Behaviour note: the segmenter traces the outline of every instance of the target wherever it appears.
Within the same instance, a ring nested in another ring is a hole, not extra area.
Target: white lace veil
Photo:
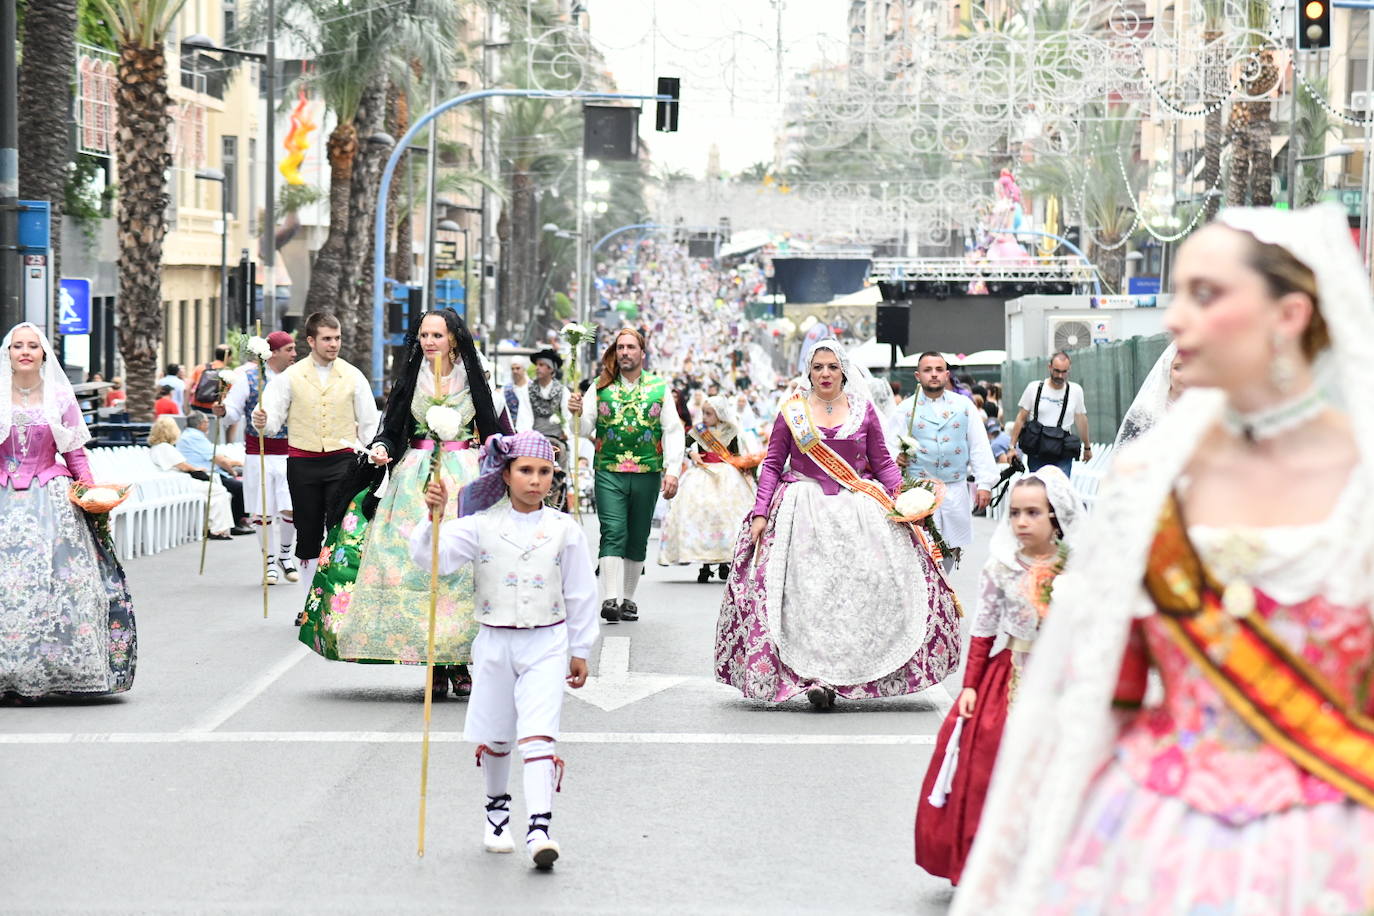
[[[855,366],[844,347],[834,338],[823,338],[812,343],[804,352],[801,391],[810,392],[810,366],[816,350],[824,349],[833,352],[839,360],[845,378],[844,392],[857,402],[856,406],[860,408],[871,401],[871,393],[868,381],[871,377],[866,369]]]
[[[726,446],[738,436],[740,429],[739,419],[731,398],[725,395],[715,395],[707,398],[704,403],[711,406],[716,414],[718,421],[716,436],[721,443]]]
[[[86,424],[78,412],[74,424],[65,423],[64,414],[69,408],[76,405],[74,390],[58,361],[50,342],[39,327],[29,322],[23,322],[8,330],[0,346],[4,352],[0,360],[0,444],[8,439],[12,431],[13,413],[13,372],[9,357],[9,348],[15,332],[22,329],[32,330],[39,338],[45,358],[40,372],[43,390],[42,411],[53,436],[58,452],[68,452],[84,446],[91,438]]]
[[[1070,542],[1079,523],[1085,517],[1085,508],[1080,498],[1067,477],[1057,466],[1047,465],[1019,477],[1011,486],[1018,486],[1021,481],[1031,478],[1037,479],[1044,485],[1050,505],[1063,533],[1064,540]],[[1020,549],[1008,515],[999,522],[992,536],[989,548],[991,557],[1011,568],[1018,567],[1017,553]]]
[[[1157,424],[1171,405],[1169,399],[1172,364],[1177,354],[1177,345],[1171,342],[1166,348],[1150,371],[1125,415],[1113,446],[1119,447],[1139,437]]]
[[[1132,619],[1154,612],[1140,585],[1159,511],[1200,440],[1220,419],[1225,395],[1214,388],[1187,390],[1155,428],[1121,451],[1104,481],[1093,512],[1074,538],[1075,550],[1055,587],[1053,603],[1011,711],[975,842],[951,911],[954,916],[1035,913],[1078,819],[1080,806],[1096,772],[1111,754],[1118,730],[1110,708]],[[1267,209],[1230,209],[1220,214],[1221,223],[1287,249],[1315,273],[1321,307],[1333,344],[1318,364],[1346,392],[1365,390],[1368,367],[1374,364],[1374,312],[1368,275],[1352,243],[1343,209],[1330,204],[1295,212]],[[1374,582],[1374,525],[1354,526],[1343,542],[1350,558],[1346,573],[1357,581]],[[1354,400],[1348,406],[1365,480],[1374,466],[1374,402]]]

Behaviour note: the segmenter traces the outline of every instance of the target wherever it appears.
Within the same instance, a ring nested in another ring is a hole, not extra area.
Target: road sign
[[[74,335],[89,334],[91,330],[91,281],[87,279],[73,278],[64,278],[60,281],[59,330],[62,335]]]

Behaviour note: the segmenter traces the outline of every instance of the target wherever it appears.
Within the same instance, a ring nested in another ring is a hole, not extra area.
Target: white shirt
[[[598,637],[599,592],[586,535],[574,521],[559,556],[571,656],[587,659]],[[442,575],[450,575],[463,565],[473,562],[480,550],[480,530],[492,523],[485,512],[441,522],[439,537],[439,570]],[[412,559],[425,572],[429,572],[432,554],[431,521],[428,512],[410,534],[409,543]],[[531,513],[522,513],[508,506],[511,519],[523,535],[532,532],[545,513],[560,515],[557,511],[546,507]]]
[[[674,402],[671,387],[666,387],[660,416],[665,476],[680,477],[685,451],[685,431]],[[594,384],[585,394],[579,426],[581,436],[594,439],[596,422],[596,389]],[[620,377],[613,384],[637,387],[643,377],[643,373],[633,384]]]
[[[1056,389],[1046,380],[1031,382],[1021,396],[1018,406],[1027,411],[1031,419],[1038,419],[1043,426],[1052,427],[1059,425],[1066,430],[1072,430],[1075,417],[1086,414],[1084,395],[1080,385],[1071,381],[1067,382],[1067,387]],[[1039,417],[1033,416],[1037,391],[1042,383],[1044,387],[1040,397]],[[1060,414],[1067,393],[1069,400],[1062,424],[1058,423]]]
[[[512,419],[517,433],[533,429],[533,415],[528,393],[529,383],[528,378],[525,385],[516,385],[512,383],[510,387],[515,394],[517,403],[516,416]]]
[[[177,470],[180,464],[187,463],[184,454],[183,456],[173,443],[162,442],[150,447],[149,456],[153,463],[159,470],[166,471]]]
[[[180,378],[175,376],[168,375],[159,379],[156,384],[159,386],[168,386],[173,390],[169,396],[177,403],[183,414],[185,411],[185,391],[186,385],[185,381]]]
[[[965,420],[962,430],[965,436],[964,454],[967,458],[967,468],[975,478],[975,489],[990,491],[1000,478],[1000,470],[992,453],[985,426],[985,415],[969,398],[946,389],[937,399],[929,399],[922,393],[906,399],[892,411],[889,422],[885,424],[890,434],[910,435],[913,413],[923,402],[941,404],[947,408],[964,410]],[[906,476],[913,480],[920,472],[920,460],[911,460],[906,470]]]
[[[284,372],[270,379],[260,400],[260,405],[267,415],[267,426],[261,431],[267,436],[275,435],[285,423],[291,404],[292,392],[290,383]],[[367,378],[355,367],[349,367],[341,371],[352,371],[357,376],[354,388],[354,407],[359,442],[365,445],[372,441],[380,417]],[[327,381],[333,363],[322,367],[315,361],[315,368],[322,382]]]
[[[250,388],[246,367],[244,372],[236,375],[233,383],[224,399],[223,404],[225,410],[224,423],[230,425],[238,422],[251,412],[247,407]],[[266,375],[268,384],[280,374],[266,366]],[[261,402],[261,390],[259,399]]]

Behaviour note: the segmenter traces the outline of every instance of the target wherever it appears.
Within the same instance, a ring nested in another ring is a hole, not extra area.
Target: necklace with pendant
[[[843,395],[843,390],[834,397],[829,399],[821,397],[818,393],[813,392],[813,394],[818,401],[820,401],[828,417],[833,415],[835,404]]]
[[[28,406],[30,396],[39,386],[40,383],[27,388],[21,386],[16,383],[14,387],[21,396],[24,406]]]

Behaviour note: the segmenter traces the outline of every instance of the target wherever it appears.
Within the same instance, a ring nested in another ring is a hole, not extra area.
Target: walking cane
[[[270,538],[270,521],[267,514],[267,485],[265,459],[265,437],[262,430],[258,430],[260,467],[259,481],[262,509],[260,531],[263,560],[262,579],[263,605],[263,617],[267,620],[269,603],[267,578],[269,567],[268,545]],[[258,404],[262,403],[267,382],[265,361],[258,357],[259,380]],[[261,319],[255,323],[255,335],[261,338]]]
[[[217,443],[219,432],[219,418],[216,414],[212,430],[212,455],[208,474],[209,480],[205,510],[199,571],[199,575],[203,575],[205,566],[206,552],[209,536],[210,503],[213,496],[213,486],[215,482],[216,467],[215,460],[217,453]]]
[[[431,509],[431,565],[426,664],[427,677],[424,689],[424,719],[420,784],[417,855],[422,858],[424,854],[431,715],[433,673],[434,669],[438,586],[439,528],[443,506]],[[433,448],[430,471],[425,487],[438,477],[441,449],[437,434],[432,428],[429,432]],[[442,397],[442,356],[437,352],[434,361],[434,397]]]

